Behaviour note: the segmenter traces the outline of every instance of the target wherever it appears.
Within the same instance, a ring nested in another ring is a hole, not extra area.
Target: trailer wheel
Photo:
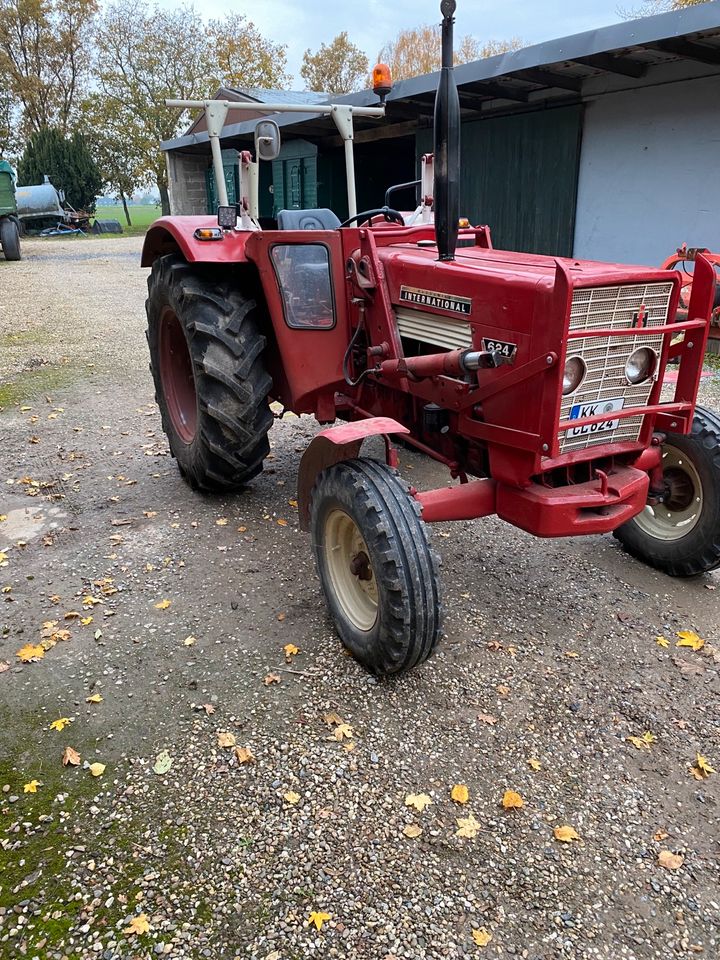
[[[263,461],[269,451],[267,433],[274,420],[267,401],[272,382],[262,360],[266,340],[260,331],[255,303],[225,281],[193,269],[177,255],[168,255],[155,260],[148,282],[147,317],[151,365],[163,426],[181,473],[193,488],[211,492],[226,492],[238,488],[261,472]]]
[[[13,219],[5,218],[0,221],[0,244],[6,260],[11,261],[18,261],[21,259],[20,236],[18,225]]]
[[[404,672],[429,658],[440,638],[442,616],[437,558],[429,547],[426,525],[420,520],[420,507],[394,472],[378,461],[362,458],[336,464],[322,471],[311,494],[311,533],[318,571],[326,599],[341,640],[357,660],[373,673],[384,675]]]
[[[669,434],[662,450],[665,493],[663,502],[655,506],[648,505],[643,512],[616,530],[614,534],[628,552],[639,559],[673,576],[689,577],[713,570],[720,566],[720,417],[703,407],[697,407],[691,433],[687,435]]]

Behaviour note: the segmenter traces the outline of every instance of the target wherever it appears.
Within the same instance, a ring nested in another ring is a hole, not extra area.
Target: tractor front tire
[[[21,258],[20,235],[18,224],[13,219],[5,218],[0,221],[0,245],[7,261],[19,261]]]
[[[370,671],[379,675],[399,674],[421,663],[429,657],[440,639],[442,613],[437,559],[429,545],[426,527],[420,517],[420,507],[394,472],[375,460],[361,458],[336,464],[321,472],[313,489],[311,503],[311,531],[318,572],[332,617],[345,647]]]
[[[212,273],[192,268],[179,255],[166,255],[155,260],[149,280],[146,305],[151,366],[163,427],[182,475],[193,488],[207,492],[228,492],[239,488],[260,473],[269,449],[267,435],[273,420],[267,397],[273,384],[262,359],[266,341],[260,330],[255,301],[244,296],[236,287]]]
[[[616,530],[614,535],[629,553],[646,563],[672,576],[689,577],[711,571],[720,566],[720,416],[698,405],[689,435],[668,434],[662,449],[662,461],[665,492],[663,502],[645,508],[643,512]]]

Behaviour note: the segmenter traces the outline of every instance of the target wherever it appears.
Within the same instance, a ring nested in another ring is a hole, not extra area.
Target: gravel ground
[[[294,485],[299,456],[316,428],[311,420],[289,417],[275,424],[268,470],[244,494],[226,499],[199,497],[180,482],[154,409],[144,336],[145,272],[138,268],[140,240],[26,241],[21,264],[0,264],[0,431],[2,628],[0,654],[0,956],[38,958],[217,958],[381,960],[496,957],[662,960],[689,955],[720,956],[719,772],[698,780],[691,772],[698,752],[720,769],[718,573],[689,582],[673,581],[632,561],[610,536],[543,543],[494,519],[434,527],[434,543],[442,557],[447,610],[446,635],[434,659],[401,680],[378,683],[344,654],[325,612],[308,545],[295,520]],[[402,473],[419,486],[443,481],[435,466],[402,450]],[[51,637],[41,661],[22,664],[15,651],[42,639]],[[700,652],[674,644],[681,629],[695,629],[707,642]],[[703,380],[702,401],[720,410],[720,377]],[[522,796],[521,809],[502,809],[506,789]],[[553,831],[572,826],[579,839],[561,843]],[[173,763],[164,774],[152,770],[163,750]],[[450,798],[455,784],[468,786],[465,805]],[[647,732],[657,739],[636,748],[627,738]],[[68,745],[80,754],[80,764],[62,766]],[[282,648],[290,642],[300,649],[288,662]],[[62,731],[49,728],[58,718],[73,718]]]

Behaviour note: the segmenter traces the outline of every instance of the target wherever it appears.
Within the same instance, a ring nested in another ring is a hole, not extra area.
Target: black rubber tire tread
[[[13,219],[5,218],[0,221],[0,245],[7,261],[17,261],[21,260],[20,232],[17,224]]]
[[[377,675],[400,674],[422,663],[432,654],[440,639],[443,613],[440,594],[439,559],[430,547],[427,526],[421,521],[421,505],[409,494],[407,485],[385,464],[365,457],[335,464],[321,472],[311,493],[311,534],[318,572],[331,614],[343,643],[366,668]],[[378,618],[370,632],[360,631],[344,614],[334,595],[324,559],[324,522],[329,510],[339,507],[353,518],[365,540],[378,589]]]
[[[156,259],[149,277],[146,306],[151,366],[163,427],[182,474],[193,488],[208,492],[229,492],[241,487],[262,471],[263,461],[269,452],[268,432],[274,420],[267,401],[273,383],[262,361],[266,340],[260,328],[256,303],[229,282],[192,267],[178,255],[172,254]],[[185,332],[192,362],[198,402],[196,435],[189,445],[176,434],[164,399],[159,364],[159,319],[165,304],[172,307]]]
[[[674,577],[691,577],[720,568],[720,416],[704,407],[697,406],[691,432],[687,435],[667,434],[667,440],[690,460],[697,471],[703,486],[703,510],[699,523],[682,539],[671,541],[663,541],[645,534],[633,519],[614,531],[614,535],[629,553],[646,563]]]

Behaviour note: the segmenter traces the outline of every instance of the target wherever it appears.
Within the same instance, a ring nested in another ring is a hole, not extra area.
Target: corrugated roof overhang
[[[468,119],[585,101],[624,89],[720,75],[720,0],[665,14],[619,23],[611,26],[542,43],[480,61],[460,65],[454,70],[464,119]],[[387,98],[386,119],[355,118],[355,138],[357,142],[411,135],[417,127],[431,124],[438,72],[398,82]],[[307,114],[275,115],[285,135],[340,144],[332,118]],[[223,146],[246,145],[252,141],[256,119],[227,124],[223,134]],[[162,149],[189,152],[207,152],[207,132],[197,132],[162,143]],[[364,106],[378,103],[372,90],[332,99],[336,102]]]

